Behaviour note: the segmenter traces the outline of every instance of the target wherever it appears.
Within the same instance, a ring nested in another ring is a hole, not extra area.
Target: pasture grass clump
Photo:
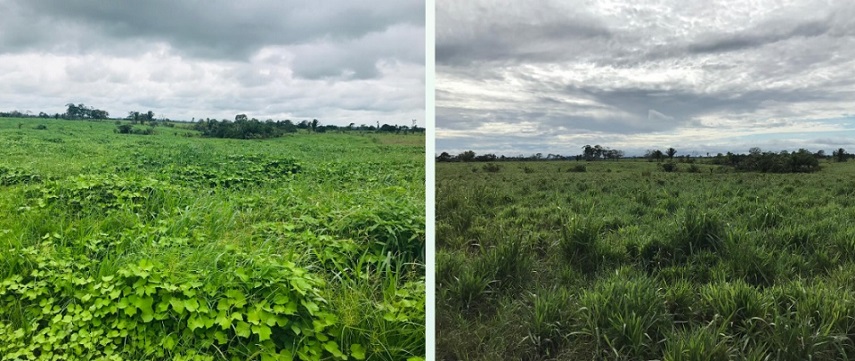
[[[496,164],[490,163],[486,163],[482,168],[485,172],[494,173],[500,172],[501,166]]]
[[[561,228],[559,244],[560,249],[566,261],[582,271],[594,270],[599,261],[600,255],[598,248],[598,242],[602,229],[602,225],[595,221],[589,220],[582,220],[578,218],[572,218],[568,224]]]
[[[578,164],[579,165],[575,165],[572,167],[568,168],[568,172],[580,173],[588,171],[586,165]]]
[[[700,157],[681,172],[657,173],[658,165],[642,161],[588,162],[585,171],[568,178],[565,173],[575,164],[558,161],[503,163],[501,176],[469,172],[469,164],[442,163],[437,165],[437,355],[440,360],[470,359],[574,360],[578,359],[657,360],[842,360],[855,354],[855,292],[855,229],[846,184],[855,164],[831,163],[812,173],[761,173],[733,171],[731,167],[712,165]],[[507,288],[508,282],[521,273],[527,277]],[[500,250],[518,250],[518,259]],[[692,166],[711,171],[692,172]]]

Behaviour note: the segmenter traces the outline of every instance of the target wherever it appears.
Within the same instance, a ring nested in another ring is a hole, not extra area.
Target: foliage
[[[8,186],[18,184],[25,184],[38,183],[42,181],[42,177],[24,170],[0,166],[0,186]]]
[[[338,134],[301,135],[256,143],[183,136],[198,132],[181,128],[140,138],[116,134],[114,123],[45,120],[48,130],[19,129],[15,122],[0,121],[0,182],[0,300],[0,359],[253,360],[284,359],[418,360],[425,355],[424,233],[424,138],[410,136]]]
[[[814,154],[805,149],[799,149],[798,151],[790,153],[783,151],[779,153],[769,152],[763,152],[758,148],[754,148],[747,154],[737,154],[729,153],[725,156],[713,158],[714,164],[729,165],[740,171],[750,171],[768,173],[806,173],[815,172],[820,170],[819,162]]]
[[[642,360],[748,359],[757,360],[834,360],[851,358],[855,351],[855,290],[850,281],[855,274],[851,190],[852,163],[825,163],[820,171],[805,173],[722,172],[699,160],[697,169],[714,171],[662,173],[658,164],[643,161],[589,162],[586,172],[567,176],[568,162],[503,162],[501,175],[470,171],[471,164],[437,163],[437,355],[439,360],[474,359],[573,360],[577,359]]]

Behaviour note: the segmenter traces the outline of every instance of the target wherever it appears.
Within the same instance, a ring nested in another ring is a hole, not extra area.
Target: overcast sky
[[[203,117],[234,119],[235,114],[243,113],[259,119],[317,119],[323,124],[410,124],[413,118],[424,127],[425,0],[325,1],[274,0],[236,1],[186,1],[0,0],[0,111],[63,112],[67,103],[81,103],[108,111],[111,117],[126,116],[130,110],[153,111],[160,117],[188,120]]]
[[[855,153],[855,2],[848,0],[831,1],[743,0],[719,1],[644,0],[640,1],[482,1],[437,0],[436,53],[437,152],[458,153],[466,149],[509,155],[541,153],[578,154],[586,144],[622,149],[629,155],[642,153],[647,149],[677,148],[679,154],[734,151],[745,152],[754,145],[766,150],[824,149],[828,152],[841,147]]]

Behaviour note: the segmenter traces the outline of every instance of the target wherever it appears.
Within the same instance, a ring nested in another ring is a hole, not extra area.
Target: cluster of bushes
[[[154,128],[152,127],[144,129],[135,128],[132,124],[120,124],[115,131],[116,133],[123,134],[129,134],[150,135],[155,134]]]
[[[200,131],[203,137],[229,138],[242,139],[262,139],[278,137],[284,134],[296,132],[298,127],[289,121],[280,122],[268,121],[264,122],[254,119],[240,119],[233,122],[225,121],[218,121],[214,119],[208,120],[201,120],[193,125],[193,129]]]
[[[723,157],[717,157],[713,159],[713,164],[727,165],[732,166],[741,171],[754,171],[768,173],[806,173],[818,171],[820,168],[818,159],[814,154],[805,149],[799,149],[798,151],[790,153],[786,151],[781,151],[780,153],[768,152],[761,152],[758,148],[754,148],[747,154],[736,154],[728,153],[728,155]]]

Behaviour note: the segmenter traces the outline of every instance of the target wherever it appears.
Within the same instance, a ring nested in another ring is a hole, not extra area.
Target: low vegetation
[[[160,129],[147,136],[121,135],[113,121],[0,119],[0,260],[0,360],[68,359],[72,360],[420,360],[425,355],[424,218],[424,136],[384,134],[296,134],[268,140],[210,139],[184,136],[199,133],[179,127]],[[46,131],[18,124],[45,124]]]
[[[578,163],[574,161],[498,162],[498,172],[473,172],[472,163],[437,163],[437,269],[437,358],[443,360],[838,360],[855,358],[855,227],[852,223],[855,190],[854,165],[823,158],[820,169],[809,173],[744,172],[732,167],[697,162],[677,163],[675,159],[664,163],[626,160]],[[676,164],[670,171],[659,164]],[[585,171],[575,171],[583,163]]]

